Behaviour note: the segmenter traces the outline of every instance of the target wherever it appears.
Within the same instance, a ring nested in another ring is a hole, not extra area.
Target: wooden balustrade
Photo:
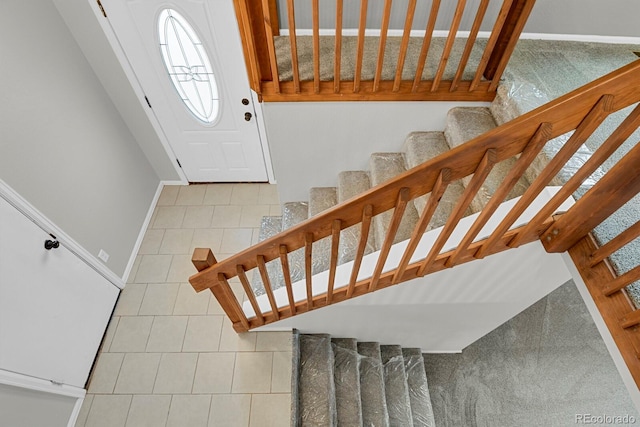
[[[640,327],[640,312],[630,303],[625,291],[626,286],[640,279],[640,266],[618,276],[609,265],[607,257],[640,236],[640,220],[599,249],[590,232],[640,191],[640,142],[623,157],[566,212],[558,214],[556,210],[640,126],[640,106],[635,107],[597,150],[527,224],[514,228],[513,225],[567,162],[610,114],[640,102],[640,61],[637,61],[430,160],[343,203],[337,205],[273,237],[218,263],[209,250],[196,249],[193,260],[198,272],[189,280],[196,291],[211,290],[238,332],[244,331],[365,294],[528,243],[540,239],[549,252],[569,252],[585,281],[627,363],[636,364],[629,369],[640,384]],[[488,238],[476,239],[480,232],[496,212],[510,191],[547,142],[571,131],[571,135],[521,197],[512,206]],[[455,248],[446,248],[447,242],[495,164],[514,157],[518,159]],[[471,175],[471,180],[427,253],[414,262],[416,250],[448,184]],[[389,257],[405,208],[410,201],[427,194],[428,199],[401,257],[389,270]],[[369,277],[359,278],[373,216],[393,210],[386,235],[379,251],[370,255],[376,257],[375,267]],[[341,231],[358,224],[361,232],[348,283],[341,283],[336,288],[336,275]],[[314,278],[312,272],[313,243],[327,237],[331,239],[326,291],[313,292]],[[272,289],[267,262],[278,260],[284,276],[287,302],[278,301]],[[294,293],[288,254],[303,249],[305,277],[297,290],[304,295]],[[266,299],[261,307],[246,273],[254,269],[258,271],[266,292]],[[253,313],[248,317],[228,282],[236,275]]]
[[[493,99],[498,83],[536,0],[502,0],[502,5],[492,23],[488,21],[489,0],[480,0],[476,11],[468,11],[472,2],[457,0],[456,7],[448,29],[442,52],[430,68],[435,68],[433,75],[423,77],[434,35],[437,20],[441,15],[441,0],[433,0],[429,12],[424,16],[416,14],[417,0],[408,0],[402,29],[397,29],[400,39],[392,77],[383,77],[392,9],[392,0],[384,0],[382,16],[374,18],[375,28],[368,20],[369,0],[359,0],[358,21],[355,52],[349,60],[353,62],[353,75],[345,78],[341,77],[345,34],[343,22],[345,8],[343,0],[331,0],[330,4],[316,0],[308,0],[310,27],[303,30],[311,30],[311,75],[301,76],[297,20],[301,19],[300,2],[297,11],[293,0],[262,0],[258,1],[234,0],[251,87],[265,101],[412,100],[442,100],[487,101]],[[365,36],[368,30],[379,31],[377,56],[371,80],[363,80],[365,43]],[[470,28],[464,30],[468,34],[462,55],[453,55],[454,43],[459,40],[463,16],[471,13],[474,18]],[[477,41],[482,23],[492,27],[480,59],[473,64],[469,63],[473,49],[481,46]],[[333,56],[329,57],[320,53],[321,30],[334,32],[335,40]],[[423,41],[413,70],[404,70],[412,37]],[[320,28],[321,8],[336,8],[335,21],[327,28]],[[277,4],[282,8],[281,13],[286,16],[288,36],[280,36]],[[274,37],[288,37],[289,51],[277,51]],[[333,77],[321,76],[321,64],[324,60],[333,63]],[[286,71],[291,73],[291,80],[281,80],[283,63],[288,64]],[[416,26],[425,29],[422,37],[412,36],[412,29]],[[446,75],[447,65],[454,61],[455,75]],[[465,71],[472,73],[474,78],[465,80]],[[412,78],[403,78],[403,73],[412,73]]]

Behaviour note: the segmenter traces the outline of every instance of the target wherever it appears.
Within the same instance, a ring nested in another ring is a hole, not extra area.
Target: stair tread
[[[282,229],[283,231],[288,229],[307,219],[308,219],[308,202],[300,201],[302,202],[287,202],[282,205]],[[304,248],[301,248],[288,254],[288,259],[292,283],[305,278],[304,252]]]
[[[435,423],[432,405],[428,385],[423,356],[420,348],[403,348],[402,352],[404,359],[405,372],[410,400],[412,418],[414,427],[435,427]]]
[[[384,368],[385,394],[390,426],[412,426],[412,418],[409,392],[404,368],[405,364],[401,346],[397,345],[380,345],[381,358]]]
[[[301,334],[300,338],[299,389],[299,415],[302,426],[312,425],[337,426],[335,391],[333,378],[334,374],[334,359],[330,336],[325,334]]]
[[[373,342],[358,342],[357,347],[360,357],[360,381],[363,421],[365,426],[389,426],[389,420],[384,389],[384,372],[380,352],[380,344]]]
[[[454,107],[447,113],[447,122],[445,130],[445,137],[450,147],[454,148],[496,127],[496,123],[488,107]],[[470,207],[473,212],[480,211],[499,187],[506,176],[516,162],[516,157],[505,160],[495,165],[479,191],[472,201]],[[505,200],[517,197],[524,193],[529,184],[526,178],[522,177],[507,196]],[[465,186],[471,181],[472,176],[468,176],[462,179]]]
[[[339,204],[370,189],[371,186],[368,172],[363,171],[342,171],[338,177],[337,197]],[[355,258],[361,234],[361,226],[358,224],[341,231],[338,260],[339,265],[351,261]],[[375,239],[374,232],[370,231],[365,249],[365,255],[375,251]]]
[[[282,231],[282,216],[264,216],[261,221],[259,236],[259,241],[267,240]],[[272,289],[276,289],[282,286],[284,281],[282,269],[278,261],[274,260],[266,263]],[[251,283],[252,288],[257,296],[265,294],[264,284],[258,270],[256,268],[253,272],[253,279]]]
[[[404,157],[402,153],[373,153],[370,158],[371,185],[375,186],[383,183],[406,171],[405,162]],[[407,206],[393,242],[396,243],[409,239],[414,228],[418,220],[418,213],[412,201],[410,201]],[[385,239],[387,231],[393,215],[393,209],[375,216],[373,219],[373,227],[375,234],[376,247],[379,249],[382,245]]]
[[[332,338],[332,347],[334,355],[334,376],[337,414],[338,425],[353,426],[362,425],[362,414],[360,388],[359,356],[357,350],[357,340],[348,338]]]
[[[447,143],[443,132],[413,132],[407,136],[404,146],[404,150],[408,167],[413,168],[441,154],[446,152],[450,149]],[[444,225],[464,191],[464,187],[461,181],[458,180],[450,183],[442,197],[426,231],[443,226]],[[428,194],[417,198],[413,201],[418,213],[422,213],[430,195]],[[470,209],[465,212],[465,216],[472,213]]]
[[[316,215],[327,209],[331,208],[337,204],[337,188],[333,187],[314,187],[309,190],[309,203],[308,205],[309,217]],[[330,265],[331,237],[329,236],[314,243],[312,250],[312,273],[316,274],[329,269]]]

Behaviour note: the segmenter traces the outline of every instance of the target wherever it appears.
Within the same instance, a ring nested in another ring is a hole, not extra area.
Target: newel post
[[[209,280],[208,286],[214,296],[233,325],[234,330],[239,333],[248,331],[250,326],[247,318],[224,275],[220,273],[214,278]],[[218,263],[210,248],[196,248],[193,253],[192,258],[192,262],[196,269],[201,273]],[[191,284],[197,290],[195,283],[197,279],[195,279],[201,275],[197,274],[189,279]]]

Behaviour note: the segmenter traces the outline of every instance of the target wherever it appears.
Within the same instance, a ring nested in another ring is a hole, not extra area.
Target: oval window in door
[[[175,88],[183,103],[198,120],[208,124],[213,123],[218,116],[220,103],[216,81],[210,62],[203,45],[193,28],[183,16],[173,9],[165,9],[159,14],[158,29],[161,53],[166,70]]]

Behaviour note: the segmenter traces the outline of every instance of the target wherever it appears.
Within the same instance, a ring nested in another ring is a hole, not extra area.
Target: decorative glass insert
[[[160,14],[158,21],[158,29],[161,51],[165,67],[173,84],[184,104],[195,117],[205,123],[213,123],[218,116],[220,103],[217,86],[210,62],[203,45],[193,28],[182,15],[172,9],[164,9]]]

